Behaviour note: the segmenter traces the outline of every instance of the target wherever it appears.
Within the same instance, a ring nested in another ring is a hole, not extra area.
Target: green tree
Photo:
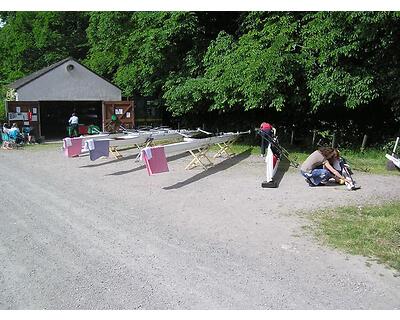
[[[91,12],[89,19],[89,24],[87,30],[87,34],[89,46],[89,51],[85,61],[86,64],[94,70],[106,78],[112,80],[122,63],[122,53],[132,28],[131,21],[132,12]]]
[[[385,100],[393,100],[393,88],[398,88],[398,84],[393,87],[393,81],[398,75],[398,71],[393,70],[398,63],[397,53],[399,49],[399,13],[371,12],[320,12],[307,15],[304,19],[305,23],[302,32],[302,44],[301,49],[304,59],[304,66],[312,109],[316,109],[322,106],[342,104],[351,109],[374,102],[378,98]]]
[[[88,17],[86,13],[66,12],[5,12],[0,17],[1,21],[4,23],[0,30],[0,72],[1,100],[4,101],[6,89],[5,86],[18,79],[34,72],[68,56],[72,56],[78,60],[85,57],[88,49],[87,42],[86,31],[88,24]],[[4,106],[1,102],[1,112],[4,113]]]
[[[146,96],[154,95],[159,96],[163,85],[166,81],[171,73],[179,73],[189,56],[197,37],[197,19],[194,13],[176,12],[150,13],[138,12],[133,14],[131,20],[132,28],[130,33],[123,48],[120,66],[115,77],[116,82],[123,88],[127,95],[140,94]]]
[[[36,71],[68,56],[72,56],[78,59],[86,57],[87,47],[86,30],[88,22],[86,13],[62,12],[17,12],[8,16],[6,23],[0,30],[0,53],[2,58],[0,62],[0,73],[2,82],[10,82]]]
[[[301,67],[299,55],[294,49],[298,36],[299,22],[295,15],[289,13],[281,14],[271,14],[255,13],[245,17],[241,27],[243,33],[237,38],[222,31],[215,40],[211,42],[203,60],[204,74],[196,79],[179,79],[174,84],[180,88],[174,88],[173,83],[167,83],[166,87],[168,90],[164,95],[170,110],[176,114],[184,114],[186,104],[187,110],[204,107],[205,103],[209,102],[209,110],[244,110],[271,108],[278,110],[286,110],[287,106],[298,104],[303,100],[300,92],[301,84]],[[185,100],[185,96],[190,98]]]

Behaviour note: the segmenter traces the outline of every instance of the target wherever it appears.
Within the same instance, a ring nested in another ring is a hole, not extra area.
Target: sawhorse
[[[114,159],[119,159],[123,157],[119,152],[115,146],[111,147],[109,147],[109,152],[116,158]]]
[[[153,146],[153,138],[148,138],[142,145],[136,144],[135,145],[138,149],[139,151],[135,159],[135,162],[137,162],[141,159],[140,158],[142,151],[144,148]]]
[[[213,156],[214,158],[221,157],[222,157],[224,153],[228,158],[236,154],[231,149],[232,144],[238,139],[236,138],[226,142],[218,143],[217,144],[219,147],[220,148],[217,153]]]
[[[185,169],[188,170],[193,168],[197,166],[202,166],[204,170],[207,170],[207,166],[213,165],[213,162],[208,158],[206,153],[210,150],[210,145],[199,148],[195,150],[199,151],[197,153],[192,150],[189,150],[189,152],[193,157],[193,158],[186,167]],[[203,163],[202,159],[206,159],[209,163]]]

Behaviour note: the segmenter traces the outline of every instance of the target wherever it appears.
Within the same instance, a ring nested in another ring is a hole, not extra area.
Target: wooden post
[[[315,144],[317,130],[314,129],[313,132],[312,144],[312,148],[314,148]]]
[[[331,147],[334,148],[335,148],[336,142],[336,132],[334,132],[332,136],[332,140]]]
[[[291,134],[291,140],[290,144],[293,145],[294,141],[294,129],[293,127]]]
[[[361,149],[361,151],[364,151],[367,141],[367,137],[368,137],[366,133],[363,138]]]

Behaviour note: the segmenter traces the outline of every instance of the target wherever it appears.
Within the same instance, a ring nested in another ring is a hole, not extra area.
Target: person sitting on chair
[[[22,136],[20,131],[16,123],[13,123],[12,127],[8,132],[10,139],[14,140],[16,144],[19,144],[23,142]]]
[[[301,167],[301,173],[305,178],[307,183],[311,186],[320,186],[326,184],[330,178],[335,178],[336,181],[345,180],[345,178],[334,168],[332,164],[340,157],[339,152],[337,149],[329,147],[322,147],[312,153],[308,157],[303,163]]]
[[[24,142],[30,144],[31,144],[32,137],[31,133],[32,129],[29,125],[24,125],[22,129],[22,131],[24,138]]]
[[[3,126],[2,130],[4,130],[1,132],[8,134],[10,129],[8,124],[4,123]]]
[[[10,145],[10,139],[8,133],[9,130],[6,124],[5,125],[4,123],[3,128],[0,128],[2,141],[2,149],[6,149],[8,150],[12,149]]]

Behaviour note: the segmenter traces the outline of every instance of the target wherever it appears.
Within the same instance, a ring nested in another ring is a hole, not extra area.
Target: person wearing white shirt
[[[73,113],[68,122],[70,127],[70,132],[69,130],[70,136],[70,137],[74,137],[78,136],[78,122],[79,120],[75,113]]]

